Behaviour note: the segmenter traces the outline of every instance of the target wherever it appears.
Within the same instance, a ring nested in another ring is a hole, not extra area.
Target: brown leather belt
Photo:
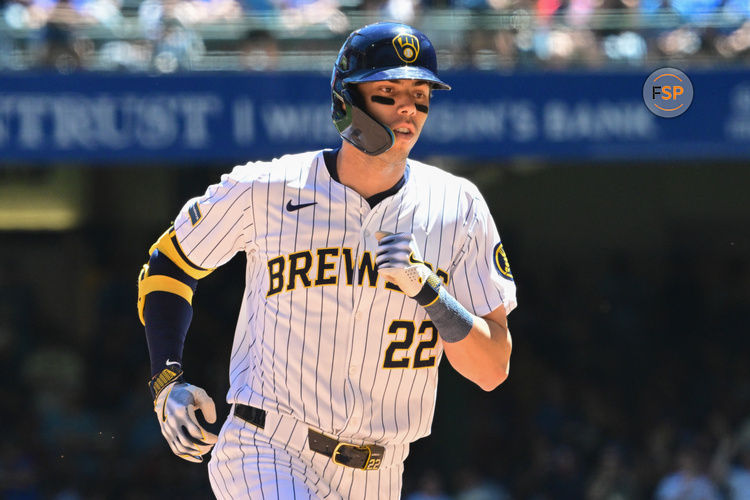
[[[376,470],[380,467],[385,449],[378,445],[356,445],[338,441],[334,438],[325,435],[312,429],[308,429],[308,436],[309,447],[313,451],[328,457],[336,464],[363,470]],[[234,414],[243,420],[261,429],[265,428],[266,411],[254,407],[240,404],[235,404]]]

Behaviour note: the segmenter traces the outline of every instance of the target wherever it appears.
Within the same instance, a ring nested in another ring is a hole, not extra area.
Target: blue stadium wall
[[[335,146],[339,141],[330,119],[329,80],[326,75],[310,73],[256,74],[216,73],[163,76],[82,73],[66,76],[24,73],[0,75],[0,157],[5,161],[58,161],[127,163],[226,161],[243,163],[251,159],[268,159],[286,153]],[[588,160],[731,159],[750,158],[750,70],[687,71],[694,88],[694,100],[685,114],[673,119],[660,118],[647,111],[642,98],[643,85],[650,71],[570,72],[516,72],[508,75],[480,72],[455,72],[442,75],[454,88],[450,93],[436,92],[426,128],[412,156],[442,155],[481,160],[527,157],[559,161]]]

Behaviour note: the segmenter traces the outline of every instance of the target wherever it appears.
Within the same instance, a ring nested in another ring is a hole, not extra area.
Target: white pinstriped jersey
[[[406,181],[397,192],[371,208],[359,194],[332,179],[320,151],[238,166],[200,197],[188,201],[175,221],[176,236],[187,258],[203,268],[219,267],[240,251],[247,253],[246,284],[230,360],[230,387],[227,400],[293,416],[322,431],[353,442],[402,444],[429,434],[434,410],[439,362],[443,347],[424,309],[400,291],[389,288],[375,270],[376,230],[414,233],[424,259],[445,282],[450,293],[471,312],[481,317],[503,304],[509,313],[516,305],[515,287],[497,230],[484,200],[472,183],[430,166],[409,159]]]

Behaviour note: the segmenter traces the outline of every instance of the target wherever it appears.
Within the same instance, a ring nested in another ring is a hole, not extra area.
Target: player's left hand
[[[203,461],[203,456],[211,450],[218,438],[215,434],[209,432],[201,427],[197,420],[195,410],[200,409],[207,423],[214,423],[216,419],[216,410],[214,402],[204,389],[195,386],[187,383],[176,380],[162,388],[155,399],[154,407],[161,429],[162,434],[168,443],[174,454],[188,461],[199,463]]]
[[[415,297],[422,289],[425,282],[432,272],[423,262],[413,234],[405,232],[395,234],[379,231],[375,235],[379,243],[376,252],[376,264],[379,274],[384,276],[389,281],[395,284],[409,297]]]

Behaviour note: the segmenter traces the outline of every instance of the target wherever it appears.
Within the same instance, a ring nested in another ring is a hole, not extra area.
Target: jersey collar
[[[366,199],[371,208],[375,207],[379,203],[386,198],[395,194],[404,186],[408,179],[410,170],[408,160],[404,173],[404,174],[396,184],[387,190],[376,194]],[[335,149],[323,151],[323,156],[326,167],[332,179],[340,183],[336,167],[336,161],[340,148],[335,148]]]

